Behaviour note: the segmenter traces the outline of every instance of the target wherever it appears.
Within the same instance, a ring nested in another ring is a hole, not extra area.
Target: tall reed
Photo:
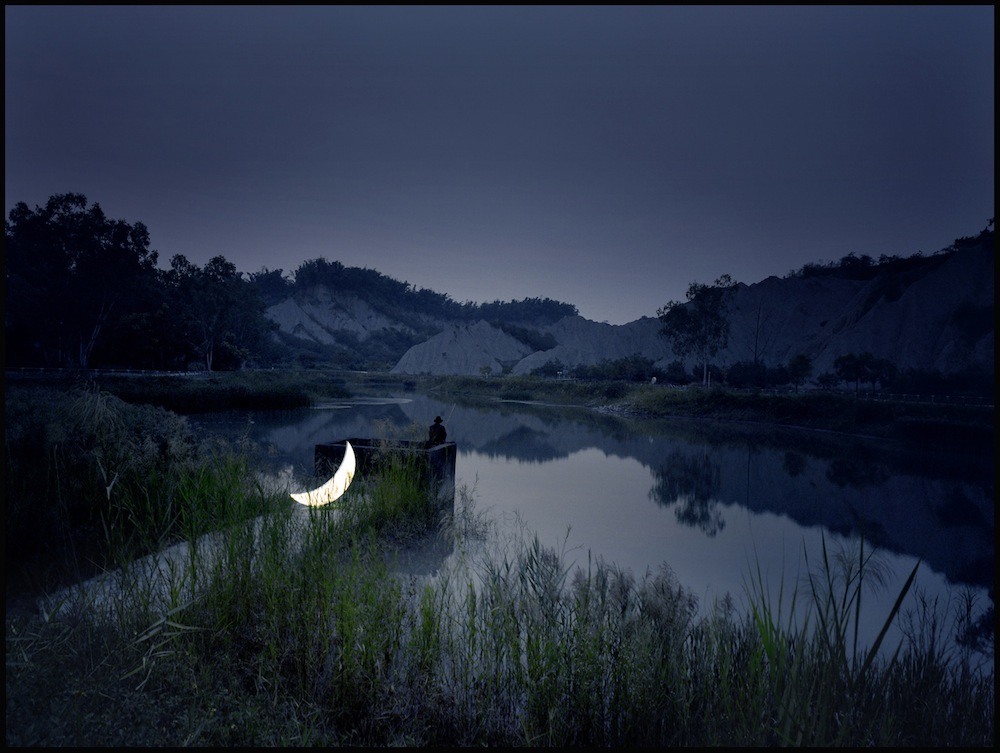
[[[925,604],[903,646],[863,645],[856,628],[879,564],[866,548],[840,553],[823,549],[802,590],[781,591],[773,601],[758,567],[748,582],[750,609],[741,614],[730,599],[701,606],[667,567],[638,575],[599,560],[576,566],[565,548],[548,548],[530,535],[503,537],[469,519],[465,493],[441,526],[437,501],[427,497],[416,469],[389,462],[378,475],[350,488],[339,506],[304,509],[258,478],[238,449],[217,449],[192,464],[168,464],[144,486],[116,483],[109,493],[119,516],[151,526],[143,545],[172,543],[171,558],[121,562],[119,588],[101,592],[113,620],[98,620],[97,611],[48,609],[40,620],[7,621],[7,740],[9,744],[164,745],[747,745],[992,745],[994,716],[993,665],[977,666],[943,652],[939,605]],[[433,576],[403,576],[394,566],[398,548],[448,535],[454,551]],[[912,591],[912,574],[885,623],[897,622]]]
[[[807,609],[802,617],[796,618],[796,593],[787,614],[783,610],[781,591],[776,605],[771,600],[758,567],[749,587],[752,618],[761,640],[770,686],[769,691],[777,701],[777,743],[799,745],[883,744],[883,725],[891,716],[885,713],[886,684],[898,659],[902,643],[884,659],[881,652],[883,642],[913,584],[920,563],[909,574],[872,645],[863,646],[858,638],[866,588],[879,587],[885,580],[874,551],[865,549],[865,540],[858,540],[856,552],[841,550],[831,556],[824,536],[821,543],[821,562],[807,577]]]

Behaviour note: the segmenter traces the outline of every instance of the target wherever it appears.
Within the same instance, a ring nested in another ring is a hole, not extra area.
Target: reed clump
[[[185,419],[161,408],[130,405],[90,384],[69,391],[41,388],[8,388],[5,395],[5,524],[8,577],[32,580],[37,588],[64,573],[77,578],[109,564],[114,556],[110,546],[131,557],[158,546],[177,528],[176,481],[195,469],[197,442]]]
[[[260,370],[233,372],[198,372],[188,375],[129,377],[106,375],[96,376],[102,390],[112,393],[128,402],[152,404],[183,414],[228,410],[285,410],[306,407],[324,399],[349,397],[349,393],[340,377],[321,372]]]
[[[422,499],[413,468],[389,465],[368,483],[350,488],[339,506],[303,509],[256,476],[236,447],[165,465],[140,486],[150,500],[170,501],[180,541],[173,558],[118,560],[99,590],[79,589],[45,600],[40,614],[6,617],[6,737],[8,745],[659,745],[993,745],[994,729],[993,665],[947,651],[940,605],[922,604],[899,648],[861,645],[855,632],[866,584],[877,578],[877,562],[862,549],[856,557],[822,551],[804,587],[793,595],[810,603],[806,615],[771,597],[758,571],[747,580],[750,609],[742,613],[729,598],[702,606],[668,568],[638,575],[602,561],[573,562],[573,553],[544,546],[532,536],[484,536],[469,490],[460,490],[447,524],[439,523],[434,500]],[[446,536],[453,553],[433,576],[405,576],[393,566],[399,546]],[[913,595],[908,582],[886,624],[900,618]],[[60,462],[43,453],[37,476],[59,475]],[[116,484],[104,493],[115,500],[127,487]]]

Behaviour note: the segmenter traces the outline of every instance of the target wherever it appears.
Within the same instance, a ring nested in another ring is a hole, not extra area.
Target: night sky
[[[576,305],[585,318],[619,324],[652,315],[669,300],[683,300],[690,281],[710,282],[724,273],[747,284],[841,256],[932,253],[983,228],[994,213],[994,10],[992,6],[671,7],[667,6],[273,7],[5,6],[5,214],[20,200],[34,208],[56,193],[82,193],[113,218],[146,223],[164,269],[176,253],[199,265],[221,254],[246,273],[279,268],[290,274],[304,261],[320,257],[370,269],[465,302],[547,297]]]

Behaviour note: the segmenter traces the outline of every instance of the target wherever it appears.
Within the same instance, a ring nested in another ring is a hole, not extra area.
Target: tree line
[[[144,223],[109,219],[97,203],[89,204],[84,194],[54,194],[45,205],[31,209],[22,201],[11,210],[5,224],[6,288],[5,347],[7,366],[106,368],[186,369],[191,365],[209,370],[238,368],[265,354],[274,325],[264,316],[265,307],[256,287],[220,254],[200,268],[181,254],[173,256],[168,270],[158,268],[158,253],[150,248],[150,235]]]
[[[660,334],[670,340],[673,352],[682,358],[692,356],[700,367],[702,385],[724,382],[731,386],[757,388],[793,385],[797,390],[813,374],[812,360],[805,354],[797,354],[785,365],[767,367],[756,358],[752,361],[735,363],[724,371],[712,365],[712,358],[727,345],[730,330],[729,301],[738,284],[726,273],[710,284],[692,282],[686,293],[686,301],[670,301],[656,312],[661,324]],[[866,352],[842,354],[834,360],[834,371],[818,375],[814,382],[819,388],[831,389],[846,383],[859,392],[862,385],[870,385],[871,389],[931,391],[939,392],[944,385],[961,392],[984,391],[983,375],[954,375],[950,377],[937,373],[908,370],[901,375],[893,362]],[[928,261],[919,253],[907,259],[883,256],[876,264],[870,257],[848,254],[837,263],[829,265],[807,265],[794,275],[806,277],[829,273],[854,279],[870,279],[883,272],[898,272],[929,264],[938,264],[960,249],[993,244],[992,217],[979,235],[959,238]],[[987,318],[981,312],[959,310],[956,315],[966,329],[978,331],[993,326],[992,311]],[[686,383],[694,380],[685,378],[679,361],[665,377],[673,383]]]
[[[994,219],[990,217],[986,226],[977,235],[959,237],[951,244],[928,256],[918,252],[908,257],[882,254],[877,260],[866,254],[849,253],[836,261],[807,263],[797,270],[790,271],[785,277],[797,277],[804,278],[830,276],[858,280],[869,280],[884,272],[900,273],[924,267],[932,267],[941,263],[951,254],[962,249],[974,248],[984,244],[992,244]]]
[[[224,370],[294,363],[299,355],[289,340],[276,337],[277,325],[266,316],[267,307],[322,284],[338,295],[356,294],[378,311],[423,336],[432,335],[440,321],[483,319],[508,325],[549,323],[578,312],[575,306],[545,298],[480,304],[455,302],[449,296],[392,279],[372,269],[350,267],[321,258],[307,261],[287,276],[282,268],[245,274],[220,253],[200,268],[180,253],[171,257],[168,270],[158,267],[159,253],[150,248],[150,233],[143,223],[108,218],[99,204],[78,193],[54,194],[43,207],[18,203],[5,219],[5,353],[7,366],[152,369],[159,370]],[[353,367],[366,365],[372,358],[383,364],[399,358],[413,339],[388,332],[371,345],[345,341],[351,351],[320,353],[317,360],[336,357]]]

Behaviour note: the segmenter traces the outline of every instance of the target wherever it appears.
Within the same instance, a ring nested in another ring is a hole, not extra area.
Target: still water
[[[352,437],[422,436],[435,416],[444,417],[449,439],[457,443],[456,487],[470,490],[477,510],[494,518],[502,529],[533,537],[562,553],[567,566],[601,559],[640,576],[666,565],[703,606],[727,596],[745,606],[747,580],[760,569],[775,599],[782,588],[785,602],[822,558],[824,541],[829,553],[874,547],[887,579],[883,587],[865,595],[861,634],[873,640],[911,570],[920,561],[916,586],[904,609],[917,608],[917,593],[952,613],[961,595],[973,596],[979,616],[994,604],[994,484],[992,451],[979,457],[903,450],[893,444],[817,432],[694,420],[627,420],[582,409],[500,402],[470,408],[416,393],[395,399],[344,401],[300,411],[201,416],[194,425],[229,438],[245,435],[261,448],[261,470],[285,475],[298,492],[319,484],[313,472],[314,445]],[[448,551],[429,567],[445,567]]]

